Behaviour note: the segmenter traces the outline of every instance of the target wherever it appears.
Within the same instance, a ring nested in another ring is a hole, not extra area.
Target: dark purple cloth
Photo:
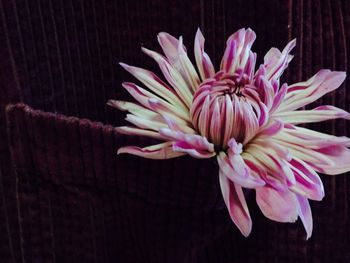
[[[122,80],[135,81],[116,64],[120,61],[158,71],[156,64],[139,50],[141,45],[159,51],[155,34],[163,30],[176,36],[183,35],[191,59],[194,35],[200,26],[206,39],[206,50],[215,63],[219,65],[227,37],[241,27],[250,27],[258,34],[253,49],[258,53],[258,63],[271,46],[282,48],[293,38],[297,38],[295,57],[283,78],[290,83],[307,79],[320,69],[348,70],[350,58],[347,46],[350,41],[350,2],[345,0],[262,1],[244,0],[151,1],[35,0],[0,0],[0,232],[0,262],[262,262],[350,262],[350,234],[349,213],[350,181],[344,174],[334,177],[322,176],[327,196],[322,202],[312,202],[314,221],[314,234],[306,243],[302,224],[281,224],[265,219],[255,204],[254,193],[247,196],[253,219],[253,232],[249,238],[243,238],[229,219],[221,198],[215,162],[201,161],[186,157],[168,161],[152,161],[130,156],[116,156],[116,150],[120,145],[139,144],[151,144],[147,139],[117,136],[111,127],[125,123],[123,114],[105,105],[108,98],[132,99],[120,86]],[[312,105],[331,104],[350,111],[349,77],[343,86]],[[332,134],[349,136],[349,122],[339,121],[315,124],[308,127]],[[5,105],[19,101],[41,111],[35,111],[21,104],[9,107],[5,116]],[[64,117],[55,113],[76,117]]]

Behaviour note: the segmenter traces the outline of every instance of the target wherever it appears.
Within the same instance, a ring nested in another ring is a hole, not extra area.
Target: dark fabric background
[[[254,194],[247,196],[253,219],[253,232],[249,238],[242,237],[229,219],[220,195],[216,164],[185,157],[167,161],[151,161],[129,156],[116,156],[116,149],[122,145],[153,143],[148,140],[117,135],[112,127],[123,123],[124,114],[107,107],[105,103],[110,98],[131,99],[120,86],[122,80],[134,80],[116,64],[120,61],[158,71],[156,65],[139,50],[141,46],[159,50],[156,38],[158,32],[165,31],[177,36],[182,35],[191,57],[195,31],[200,26],[206,39],[206,50],[218,67],[227,37],[241,27],[251,27],[258,35],[253,47],[261,63],[264,54],[272,46],[283,48],[291,38],[298,38],[293,60],[283,79],[291,83],[309,78],[321,68],[348,71],[349,57],[347,47],[350,42],[350,2],[345,0],[262,1],[244,0],[129,1],[59,0],[0,0],[0,256],[0,262],[262,262],[350,262],[349,213],[350,181],[345,174],[334,177],[322,176],[327,196],[322,202],[312,202],[314,221],[314,234],[308,242],[301,224],[281,224],[265,219],[255,204]],[[330,104],[350,110],[348,89],[350,82],[348,77],[346,82],[336,91],[311,105]],[[314,124],[308,127],[333,134],[349,136],[349,123],[340,121]],[[41,111],[36,111],[22,104],[5,108],[7,104],[21,102]]]

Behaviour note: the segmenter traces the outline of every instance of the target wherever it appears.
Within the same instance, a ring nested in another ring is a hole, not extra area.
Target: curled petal
[[[240,155],[228,157],[224,152],[220,152],[217,156],[217,160],[220,168],[220,172],[224,174],[228,179],[237,184],[243,187],[248,188],[254,188],[262,186],[265,184],[264,181],[259,178],[256,178],[250,175],[249,169],[245,164],[241,156]]]
[[[172,142],[166,142],[159,144],[150,146],[142,148],[135,146],[131,146],[123,147],[119,148],[118,153],[119,154],[125,153],[134,155],[150,159],[168,159],[175,158],[180,156],[185,155],[185,153],[179,152],[174,151],[172,148]]]
[[[260,111],[259,120],[259,126],[261,127],[263,126],[268,122],[269,116],[267,107],[263,103],[259,101],[259,107]]]
[[[311,166],[301,160],[295,158],[289,163],[296,179],[296,183],[289,188],[296,193],[300,194],[310,199],[319,201],[323,199],[324,195],[324,188],[322,182],[317,173],[313,170]]]
[[[249,28],[247,30],[242,28],[228,38],[227,42],[227,46],[223,57],[221,63],[221,69],[228,73],[234,73],[238,68],[245,69],[249,58],[254,60],[255,58],[250,49],[252,45],[256,38],[255,32]],[[251,64],[255,64],[255,61],[250,61]]]
[[[186,153],[195,158],[201,159],[205,159],[213,157],[216,154],[214,153],[199,149],[193,147],[193,145],[188,143],[184,141],[178,141],[173,144],[173,149],[174,151]]]
[[[219,174],[220,185],[224,201],[226,205],[232,220],[244,236],[246,237],[250,234],[252,226],[252,222],[246,201],[241,187],[233,183],[220,171]]]
[[[205,40],[199,28],[198,29],[195,38],[195,45],[194,50],[196,62],[202,81],[203,81],[208,78],[213,77],[215,73],[214,67],[208,55],[204,51],[204,44]]]
[[[273,103],[271,108],[269,112],[271,114],[280,106],[284,99],[287,92],[287,89],[288,87],[285,83],[279,90],[273,100]]]
[[[279,79],[283,72],[287,67],[289,62],[291,61],[293,57],[289,54],[291,50],[295,47],[296,43],[296,42],[295,38],[293,40],[289,42],[285,48],[283,49],[282,54],[277,48],[273,48],[268,51],[264,58],[264,65],[266,68],[266,75],[269,80],[272,79]]]
[[[299,205],[298,211],[299,215],[300,218],[306,231],[307,235],[306,239],[308,239],[311,237],[313,228],[313,222],[311,210],[310,205],[308,199],[300,195],[297,195],[297,197]]]
[[[209,158],[215,156],[214,145],[208,142],[206,138],[199,135],[191,134],[186,134],[180,131],[175,131],[167,128],[163,128],[159,130],[161,135],[170,140],[175,141],[173,145],[173,149],[177,151],[185,152],[196,158]]]
[[[158,34],[158,41],[163,50],[164,53],[168,59],[168,61],[177,69],[181,68],[180,67],[179,63],[178,50],[179,40],[169,34],[165,32],[162,32]],[[182,48],[186,51],[186,48],[183,46]]]
[[[279,119],[275,119],[272,121],[267,125],[262,128],[259,132],[259,136],[265,136],[270,137],[279,133],[280,132],[281,132],[284,127],[284,123],[280,120]]]
[[[244,73],[250,78],[248,79],[252,79],[254,75],[255,67],[256,62],[257,54],[252,52],[249,52],[249,56],[246,64],[244,69]]]

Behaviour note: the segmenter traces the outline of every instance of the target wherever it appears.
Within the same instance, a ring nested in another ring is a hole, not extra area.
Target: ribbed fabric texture
[[[350,194],[350,180],[344,175],[323,178],[327,197],[321,202],[313,202],[314,230],[313,236],[308,242],[301,224],[280,224],[266,220],[256,207],[253,194],[247,196],[254,223],[252,235],[248,239],[242,238],[228,218],[221,199],[217,176],[217,168],[214,164],[187,158],[157,162],[129,156],[116,156],[116,149],[122,145],[152,143],[142,138],[121,137],[115,134],[112,127],[78,118],[85,118],[114,126],[122,124],[124,115],[104,105],[109,98],[131,99],[120,85],[123,80],[134,80],[116,64],[120,61],[158,71],[156,65],[140,51],[140,45],[160,51],[155,35],[162,30],[177,36],[182,34],[191,58],[194,35],[199,25],[206,39],[206,50],[215,63],[219,65],[227,37],[241,27],[251,27],[258,34],[253,49],[258,53],[258,62],[262,61],[263,55],[272,45],[282,49],[291,38],[297,38],[295,57],[283,79],[291,83],[309,78],[320,69],[347,70],[350,60],[347,47],[350,40],[350,2],[343,0],[258,1],[248,0],[147,1],[39,0],[34,1],[14,0],[0,0],[0,134],[1,140],[0,151],[0,262],[197,262],[293,262],[350,262],[350,233],[348,201]],[[349,77],[346,83],[336,91],[311,105],[331,104],[350,111]],[[314,129],[338,135],[349,135],[347,122],[339,121],[309,125]],[[9,107],[5,122],[5,105],[11,102],[23,102],[34,108],[49,112],[34,111],[23,105]],[[71,118],[55,115],[56,112],[75,117]]]
[[[115,134],[113,127],[78,119],[74,117],[69,118],[58,115],[31,110],[28,106],[19,105],[8,108],[7,113],[9,121],[11,150],[18,180],[17,185],[23,256],[27,262],[115,262],[120,259],[124,262],[197,262],[198,256],[202,249],[226,231],[239,232],[232,227],[222,200],[217,178],[217,167],[214,161],[194,160],[188,157],[170,160],[164,162],[144,160],[128,156],[115,157],[116,149],[124,144],[143,141],[136,138],[128,138]],[[206,179],[201,179],[204,174]]]

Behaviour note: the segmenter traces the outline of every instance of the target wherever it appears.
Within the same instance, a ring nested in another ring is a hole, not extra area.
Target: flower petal
[[[149,71],[141,68],[130,66],[124,63],[119,63],[122,67],[137,79],[143,83],[147,88],[165,100],[169,103],[185,111],[187,110],[186,107],[173,90],[159,78],[152,72]]]
[[[290,162],[290,166],[293,172],[296,179],[295,185],[291,186],[290,189],[297,193],[298,193],[310,199],[319,201],[323,199],[324,195],[324,188],[322,182],[317,173],[313,170],[311,166],[301,160],[295,158]]]
[[[190,121],[187,120],[187,121],[178,116],[177,115],[175,111],[175,113],[171,111],[172,110],[168,108],[167,105],[158,100],[154,98],[149,98],[148,101],[151,108],[156,112],[163,116],[167,116],[176,121],[176,123],[186,126],[194,132],[194,130],[190,127],[192,126]]]
[[[208,152],[204,150],[199,149],[195,149],[192,145],[184,141],[178,141],[173,144],[173,150],[178,152],[182,152],[186,153],[195,158],[201,159],[205,159],[213,157],[216,154],[213,152]]]
[[[297,158],[309,164],[314,169],[319,172],[332,175],[338,174],[350,171],[350,150],[346,147],[350,147],[350,139],[345,137],[338,137],[321,133],[300,127],[293,126],[289,129],[284,129],[284,131],[274,136],[272,140],[274,140],[281,145],[288,148],[292,156]]]
[[[196,63],[202,80],[203,81],[208,78],[212,77],[216,74],[215,73],[214,67],[208,55],[204,51],[204,44],[205,40],[199,28],[198,29],[195,38],[195,42],[194,51]]]
[[[121,84],[129,93],[133,98],[137,100],[140,104],[149,109],[153,110],[151,104],[150,106],[149,99],[151,98],[155,99],[160,103],[167,109],[167,111],[183,119],[183,120],[190,121],[189,114],[188,110],[183,108],[179,108],[171,104],[154,94],[140,87],[133,83],[125,82]]]
[[[209,140],[213,142],[216,145],[220,145],[221,141],[221,129],[224,122],[223,121],[223,114],[220,113],[220,106],[218,100],[218,98],[215,98],[213,104],[214,104],[213,109],[211,113],[210,127],[209,134],[210,132]]]
[[[236,32],[232,35],[231,35],[227,41],[227,46],[223,57],[221,63],[221,69],[228,73],[234,73],[239,68],[244,70],[249,59],[254,59],[255,57],[251,51],[251,47],[256,38],[254,31],[249,28],[247,29],[241,29]],[[251,64],[255,64],[255,61],[250,61]]]
[[[193,134],[186,134],[178,130],[172,130],[168,128],[163,128],[159,130],[161,135],[170,140],[175,141],[173,145],[173,149],[177,151],[185,152],[196,158],[209,158],[215,156],[214,145],[208,142],[206,138],[199,135]]]
[[[189,59],[186,52],[183,47],[182,41],[182,37],[180,37],[178,47],[178,53],[179,63],[181,67],[182,71],[181,71],[184,77],[187,81],[191,87],[193,91],[197,90],[198,86],[199,86],[200,82],[198,75],[192,63]]]
[[[269,179],[274,181],[274,184],[277,184],[277,187],[269,183],[262,187],[256,188],[256,201],[263,214],[268,218],[280,222],[296,222],[298,215],[298,203],[295,195],[293,192],[289,191],[287,187],[276,179],[270,177]]]
[[[275,119],[271,121],[270,122],[270,123],[261,128],[259,132],[259,137],[262,136],[270,137],[279,133],[280,132],[281,132],[284,127],[284,123],[280,120],[279,119]]]
[[[156,52],[144,48],[141,50],[155,60],[158,64],[163,74],[166,79],[174,89],[178,95],[184,102],[188,108],[190,108],[192,101],[193,97],[191,88],[186,82],[178,71],[178,70],[173,67],[164,57]]]
[[[288,87],[287,84],[283,84],[282,86],[274,97],[272,106],[269,111],[270,115],[280,106],[284,99],[287,92]]]
[[[149,130],[142,129],[128,126],[122,126],[120,127],[116,127],[117,132],[121,134],[129,135],[144,136],[152,138],[164,140],[164,137],[157,132]]]
[[[342,118],[350,120],[350,113],[336,107],[328,105],[324,105],[311,110],[306,110],[290,111],[280,112],[274,115],[274,117],[277,117],[283,120],[284,122],[294,124],[306,123],[319,122],[338,118]]]
[[[217,156],[217,160],[221,171],[228,179],[237,184],[245,188],[254,188],[262,186],[265,184],[264,181],[259,178],[256,178],[250,175],[249,169],[245,164],[241,156],[240,155],[228,157],[224,152],[220,152]]]
[[[149,119],[131,114],[127,114],[125,120],[129,122],[142,129],[147,129],[157,131],[161,128],[163,128],[167,127],[167,124],[162,119],[161,121]]]
[[[309,239],[311,237],[313,228],[313,222],[311,210],[310,205],[308,199],[300,195],[297,195],[299,206],[298,213],[299,211],[299,216],[303,224],[306,231],[307,235],[306,239]]]
[[[164,53],[168,59],[171,65],[173,65],[176,69],[180,69],[179,59],[178,54],[178,50],[179,40],[169,34],[165,32],[160,32],[158,35],[158,41]],[[186,49],[183,45],[183,48],[186,53]]]
[[[340,145],[333,145],[335,146],[330,146],[319,149],[318,150],[321,154],[325,156],[329,161],[329,163],[328,164],[324,163],[308,163],[317,171],[326,174],[331,175],[335,175],[344,173],[350,171],[350,149]]]
[[[163,121],[161,115],[156,112],[155,112],[135,103],[131,102],[114,100],[110,100],[106,103],[110,106],[118,109],[123,111],[127,111],[137,116],[159,121]]]
[[[220,185],[224,201],[228,209],[230,216],[232,220],[244,236],[246,237],[250,234],[252,227],[252,220],[251,220],[247,204],[241,187],[233,183],[220,171],[219,173]]]
[[[291,50],[295,47],[296,43],[296,42],[295,38],[293,40],[289,42],[282,52],[281,52],[276,48],[271,48],[267,53],[264,58],[264,65],[266,68],[266,75],[269,80],[272,79],[279,79],[283,72],[287,67],[289,62],[291,61],[293,57],[289,54]]]
[[[167,142],[159,144],[150,146],[142,148],[136,146],[132,146],[122,147],[118,149],[118,154],[126,153],[150,159],[168,159],[175,158],[180,156],[185,155],[185,153],[173,151],[172,146],[172,142]]]
[[[346,72],[341,72],[326,70],[321,70],[311,78],[305,82],[302,82],[291,85],[288,87],[287,94],[285,99],[277,110],[278,112],[291,111],[302,107],[313,102],[321,97],[326,94],[338,88],[343,82],[346,76]]]

